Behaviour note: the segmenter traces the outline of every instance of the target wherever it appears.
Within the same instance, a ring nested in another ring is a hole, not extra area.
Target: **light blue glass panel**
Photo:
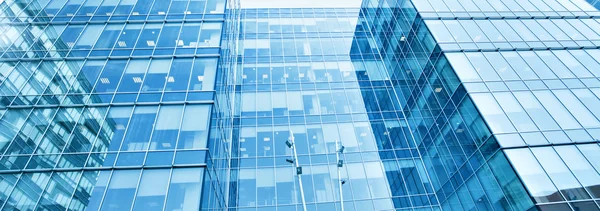
[[[508,117],[514,122],[516,127],[518,131],[522,132],[531,131],[537,131],[538,129],[533,122],[515,99],[510,92],[502,92],[500,93],[495,93],[493,94],[496,99]]]
[[[99,37],[98,40],[94,46],[94,48],[99,49],[101,49],[112,48],[115,44],[124,26],[123,24],[108,24],[102,31],[102,32]],[[77,42],[83,42],[81,40]]]
[[[600,198],[600,176],[581,153],[576,146],[556,146],[555,148],[559,155],[578,180],[584,187],[592,196],[594,198]]]
[[[133,204],[134,196],[137,188],[141,170],[118,170],[114,171],[110,180],[102,205],[101,210],[129,210]]]
[[[174,169],[172,174],[167,197],[166,206],[164,210],[172,211],[183,210],[198,210],[200,203],[200,195],[202,188],[202,183],[203,179],[204,169],[198,168],[186,168],[182,169]]]
[[[481,81],[478,74],[464,54],[460,53],[449,53],[445,55],[452,66],[455,70],[459,70],[461,71],[456,71],[456,73],[461,81],[464,82],[472,82]]]
[[[580,122],[582,126],[587,127],[596,127],[600,126],[600,123],[595,117],[570,91],[566,90],[552,90],[553,92],[558,98],[578,121]]]
[[[148,66],[149,60],[145,59],[133,59],[129,61],[129,62],[125,70],[118,88],[117,92],[138,92],[140,89],[142,83],[145,78],[145,74],[147,66]]]
[[[80,38],[75,44],[74,49],[91,49],[102,32],[105,27],[104,23],[103,25],[97,24],[89,24],[85,29],[82,34]]]
[[[576,129],[582,127],[578,123],[573,117],[565,108],[555,97],[550,91],[533,91],[534,95],[537,97],[554,119],[558,120],[558,124],[564,129]]]
[[[471,97],[478,108],[481,115],[483,115],[490,128],[494,133],[511,132],[516,132],[513,126],[494,98],[489,94],[471,94]]]
[[[167,80],[167,75],[169,71],[171,63],[171,59],[153,59],[150,63],[148,70],[145,76],[143,85],[142,86],[141,91],[148,92],[163,91],[165,84]]]
[[[190,79],[190,72],[192,68],[193,59],[174,59],[171,66],[165,87],[165,91],[185,91],[188,86],[188,82]]]
[[[563,198],[535,158],[529,149],[516,149],[512,150],[506,150],[505,152],[524,184],[528,189],[533,198],[539,203],[561,201],[565,200]]]
[[[149,148],[151,150],[155,150],[174,149],[176,144],[177,139],[181,121],[183,109],[183,105],[168,105],[166,106],[161,106],[155,123],[154,124],[154,130],[153,130]]]
[[[217,63],[217,59],[202,59],[199,58],[195,59],[191,74],[188,90],[203,90],[207,91],[210,90],[214,90],[214,86],[216,74]]]
[[[514,92],[515,96],[519,102],[531,117],[538,127],[542,130],[558,129],[559,128],[557,124],[547,111],[541,105],[532,94],[531,92]]]
[[[157,112],[157,106],[137,106],[132,115],[127,132],[122,145],[121,148],[122,151],[129,151],[146,150],[148,147],[151,134]]]
[[[6,203],[2,209],[5,210],[33,210],[36,205],[38,200],[46,186],[51,177],[51,173],[47,172],[41,172],[39,173],[29,173],[23,174],[19,181],[12,192]]]
[[[156,45],[156,43],[162,27],[162,24],[152,23],[150,23],[145,25],[143,30],[141,30],[140,36],[137,42],[136,47],[137,48],[154,48]]]
[[[181,130],[178,141],[177,149],[191,149],[206,148],[207,144],[208,131],[208,127],[210,112],[211,107],[207,105],[189,105],[185,107],[182,121],[180,130]]]
[[[141,180],[139,185],[135,200],[133,210],[140,211],[162,210],[163,208],[169,182],[169,180],[171,169],[158,169],[156,170],[144,170],[142,174]]]
[[[531,149],[533,153],[556,186],[560,192],[562,192],[564,196],[567,200],[587,199],[591,198],[590,197],[587,192],[583,189],[581,185],[575,178],[571,172],[558,156],[552,147],[539,147]]]

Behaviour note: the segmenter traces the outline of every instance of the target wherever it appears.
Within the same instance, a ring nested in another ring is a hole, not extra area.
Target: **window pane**
[[[162,91],[167,80],[167,76],[171,62],[171,59],[153,59],[151,62],[142,87],[142,91],[147,92]]]
[[[134,206],[133,210],[139,211],[162,210],[164,202],[166,195],[168,183],[169,183],[170,169],[161,169],[157,170],[145,170],[143,171],[140,183],[136,197]]]
[[[168,192],[166,208],[165,210],[171,211],[186,210],[199,210],[200,200],[200,193],[201,193],[204,169],[198,168],[186,168],[182,169],[174,169],[173,172]]]
[[[217,59],[199,59],[195,59],[190,79],[189,90],[203,90],[207,91],[210,90],[214,90],[214,84],[216,71]]]
[[[167,79],[167,83],[164,91],[183,91],[187,89],[187,84],[190,78],[190,72],[192,67],[193,59],[174,59],[171,65],[171,69],[170,69],[168,78]]]
[[[587,160],[575,146],[557,146],[555,148],[559,155],[564,161],[569,168],[575,176],[594,198],[600,198],[600,177],[593,167],[590,164]]]
[[[191,149],[206,148],[206,144],[208,135],[208,125],[210,113],[210,106],[206,105],[189,105],[185,108],[183,120],[181,127],[181,132],[179,138],[178,145],[177,149]]]
[[[533,153],[538,159],[538,160],[556,186],[563,194],[568,200],[573,200],[588,199],[590,198],[586,191],[581,187],[581,185],[575,178],[571,172],[562,161],[551,147],[539,147],[537,148],[533,148],[531,149]]]
[[[529,149],[513,149],[504,151],[515,169],[520,176],[522,181],[529,190],[530,193],[538,203],[552,202],[559,201],[564,201],[564,200],[541,167]]]
[[[120,150],[127,151],[147,150],[148,144],[156,115],[157,111],[157,106],[137,106],[134,111],[132,116],[130,122],[124,141]]]
[[[176,105],[174,106],[161,106],[155,125],[149,150],[171,149],[175,148],[177,137],[179,130],[183,108],[183,106]]]
[[[141,170],[115,170],[111,178],[109,186],[104,199],[101,210],[127,210],[131,209],[132,204],[136,190],[139,179],[140,174]]]

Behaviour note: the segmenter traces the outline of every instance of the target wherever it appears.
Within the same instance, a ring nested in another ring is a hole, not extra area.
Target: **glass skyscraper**
[[[365,211],[504,210],[527,211],[582,210],[600,211],[600,18],[600,2],[591,0],[221,0],[0,0],[0,210],[121,210],[334,211]]]

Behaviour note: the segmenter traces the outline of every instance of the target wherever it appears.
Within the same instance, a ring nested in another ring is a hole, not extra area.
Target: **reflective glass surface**
[[[221,210],[225,208],[225,194],[228,134],[211,133],[211,128],[225,124],[227,106],[216,106],[225,91],[216,85],[224,77],[218,76],[220,62],[226,62],[228,39],[222,36],[225,27],[233,27],[235,0],[229,5],[232,10],[225,11],[227,1],[223,0],[39,0],[14,1],[9,0],[0,2],[0,121],[0,180],[3,188],[0,198],[0,210]]]

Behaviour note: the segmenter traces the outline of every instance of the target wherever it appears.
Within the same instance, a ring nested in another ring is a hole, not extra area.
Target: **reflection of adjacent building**
[[[300,204],[299,185],[292,167],[285,160],[292,155],[285,142],[293,130],[295,146],[298,152],[298,162],[303,168],[303,186],[309,210],[314,209],[335,209],[339,200],[339,186],[335,164],[335,141],[339,139],[345,147],[345,167],[341,176],[348,182],[342,187],[346,209],[361,210],[377,210],[410,207],[429,206],[436,201],[430,201],[431,187],[415,148],[389,77],[371,49],[363,49],[369,41],[365,30],[357,26],[359,10],[355,8],[320,9],[316,8],[289,9],[243,9],[238,68],[236,83],[237,106],[235,119],[238,123],[232,159],[236,180],[232,180],[230,190],[236,198],[230,200],[230,206],[240,209],[269,209],[273,206],[284,209],[293,209]]]

